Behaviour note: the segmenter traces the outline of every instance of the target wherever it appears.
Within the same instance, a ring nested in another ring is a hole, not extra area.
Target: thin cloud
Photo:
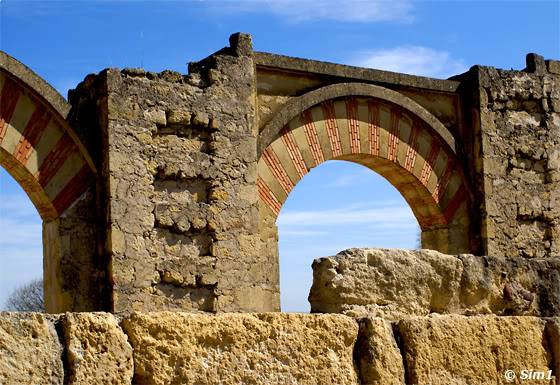
[[[304,230],[299,230],[287,229],[282,231],[282,235],[284,236],[293,237],[305,237],[314,236],[327,235],[328,233],[324,231]]]
[[[354,187],[358,185],[362,184],[371,180],[371,176],[372,170],[364,170],[362,171],[350,174],[345,174],[341,175],[334,180],[330,185],[330,186],[339,188],[351,186]]]
[[[462,59],[453,58],[449,52],[437,50],[431,48],[420,46],[400,46],[391,49],[365,50],[357,54],[355,58],[351,60],[351,64],[359,66],[411,74],[439,78],[447,78],[451,76],[465,72],[468,68]]]
[[[280,214],[277,220],[278,227],[299,226],[321,226],[362,224],[376,222],[392,226],[396,224],[406,225],[411,223],[411,219],[413,215],[409,207],[405,206],[386,206],[366,209],[342,208],[331,210],[305,211],[294,211],[284,212]]]
[[[270,13],[286,19],[291,22],[302,22],[318,20],[329,20],[347,22],[361,22],[365,23],[398,21],[399,22],[408,22],[412,20],[413,5],[411,0],[349,0],[345,1],[333,0],[243,0],[239,1],[203,1],[210,9],[227,13],[235,12],[242,13]]]

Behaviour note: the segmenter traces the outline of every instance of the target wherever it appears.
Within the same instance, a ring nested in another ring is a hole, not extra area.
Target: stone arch
[[[96,171],[92,160],[78,138],[65,119],[70,107],[63,97],[46,82],[17,60],[0,51],[0,165],[8,171],[27,193],[44,221],[50,221],[56,218],[81,196],[93,182]]]
[[[260,202],[261,232],[263,239],[270,241],[276,238],[270,231],[282,205],[297,182],[311,169],[328,160],[335,159],[352,161],[363,165],[379,173],[398,189],[410,206],[421,226],[423,247],[435,249],[444,252],[469,252],[469,218],[468,214],[469,188],[464,176],[461,162],[457,155],[455,141],[451,134],[433,115],[410,99],[396,92],[373,85],[352,83],[327,86],[294,99],[265,126],[259,137],[258,187]]]
[[[71,107],[57,91],[27,67],[7,54],[0,52],[0,166],[6,169],[27,194],[43,220],[43,271],[46,312],[107,310],[105,269],[99,257],[96,221],[95,191],[96,187],[96,169],[92,160],[73,129],[65,119]]]

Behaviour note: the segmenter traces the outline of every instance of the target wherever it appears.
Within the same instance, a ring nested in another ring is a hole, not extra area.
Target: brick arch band
[[[48,221],[58,217],[62,213],[92,184],[95,168],[91,159],[75,134],[64,119],[70,108],[66,101],[48,84],[24,65],[8,55],[0,52],[0,166],[4,167],[24,189],[37,209],[43,220]]]
[[[455,151],[455,143],[453,137],[439,121],[416,103],[395,92],[371,85],[357,84],[345,84],[326,87],[297,99],[268,124],[261,132],[259,147],[260,155],[257,181],[262,215],[276,217],[292,189],[312,168],[332,159],[352,161],[364,165],[385,177],[403,196],[411,208],[424,232],[448,228],[456,221],[459,210],[463,229],[467,228],[468,215],[465,215],[469,196],[467,184]],[[433,246],[448,252],[448,247]]]

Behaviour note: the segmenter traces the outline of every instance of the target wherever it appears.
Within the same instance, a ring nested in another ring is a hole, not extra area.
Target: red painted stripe
[[[314,124],[313,118],[310,110],[306,110],[299,116],[304,126],[304,130],[308,144],[311,150],[314,161],[316,166],[324,162],[324,157],[323,152],[321,146],[319,142],[316,128]]]
[[[411,130],[410,136],[408,142],[408,146],[406,155],[405,160],[405,169],[412,173],[412,169],[413,170],[417,156],[418,144],[418,138],[420,129],[418,127],[416,123],[414,123]]]
[[[57,143],[44,160],[35,176],[41,186],[45,187],[72,153],[78,151],[73,141],[68,135],[64,135]]]
[[[281,204],[267,184],[264,181],[260,176],[257,180],[257,185],[260,199],[268,206],[275,215],[279,214],[281,208]]]
[[[447,164],[446,168],[442,176],[438,180],[433,193],[432,196],[437,203],[439,203],[444,194],[453,172],[454,166],[454,161],[449,160]]]
[[[432,174],[434,165],[440,150],[440,145],[432,138],[432,142],[428,156],[422,169],[420,180],[423,185],[426,186],[431,175]]]
[[[284,169],[278,157],[274,151],[271,147],[267,147],[263,153],[263,158],[268,166],[270,170],[283,189],[287,195],[293,189],[294,185],[293,183]]]
[[[429,229],[433,227],[438,226],[446,225],[447,223],[446,219],[443,216],[439,215],[434,215],[430,216],[423,216],[425,217],[420,216],[416,217],[422,229]]]
[[[325,124],[331,147],[332,153],[333,158],[343,155],[336,118],[334,104],[332,100],[328,100],[321,104],[323,113],[325,120]]]
[[[52,203],[58,213],[61,214],[82,195],[93,182],[93,174],[90,168],[86,163],[71,179],[55,198]]]
[[[391,125],[389,133],[388,150],[388,160],[396,162],[397,158],[399,139],[400,130],[399,123],[401,115],[399,111],[391,111]]]
[[[359,131],[358,108],[358,101],[354,98],[348,98],[346,100],[347,122],[348,120],[349,134],[351,154],[355,154],[360,153],[360,135]]]
[[[26,164],[33,149],[39,140],[45,129],[50,119],[50,116],[45,107],[38,104],[25,128],[19,142],[16,147],[13,154],[17,160],[19,160],[22,164]]]
[[[379,151],[380,147],[379,142],[380,131],[379,124],[379,105],[372,101],[368,101],[368,127],[370,139],[370,152],[372,155],[379,156]]]
[[[455,193],[449,202],[444,212],[444,216],[448,224],[454,216],[457,210],[460,206],[465,200],[467,196],[467,190],[465,185],[461,183],[461,185]]]
[[[300,178],[306,175],[308,171],[305,162],[298,146],[292,133],[286,125],[281,132],[281,137],[287,149],[289,155]]]
[[[0,143],[2,142],[5,136],[7,131],[7,127],[12,117],[16,107],[17,103],[22,92],[21,89],[16,82],[7,77],[5,77],[4,85],[0,94]]]

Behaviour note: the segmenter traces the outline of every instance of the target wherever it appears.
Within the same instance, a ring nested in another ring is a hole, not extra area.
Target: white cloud
[[[344,1],[336,0],[247,0],[231,1],[209,1],[205,2],[211,9],[223,12],[248,12],[271,13],[287,19],[292,22],[300,22],[316,20],[331,20],[347,22],[363,22],[408,21],[412,20],[412,0],[348,0]]]
[[[351,60],[351,64],[359,66],[411,74],[425,76],[440,78],[447,78],[451,76],[465,72],[468,68],[462,59],[453,58],[449,52],[436,50],[428,47],[407,45],[389,49],[365,50],[357,54],[355,58]]]
[[[403,225],[408,227],[414,218],[409,206],[388,205],[383,207],[363,208],[358,208],[355,206],[331,210],[309,211],[294,211],[282,212],[277,219],[277,226],[287,228],[290,226],[314,226],[347,225],[379,223],[385,226],[398,227]]]

